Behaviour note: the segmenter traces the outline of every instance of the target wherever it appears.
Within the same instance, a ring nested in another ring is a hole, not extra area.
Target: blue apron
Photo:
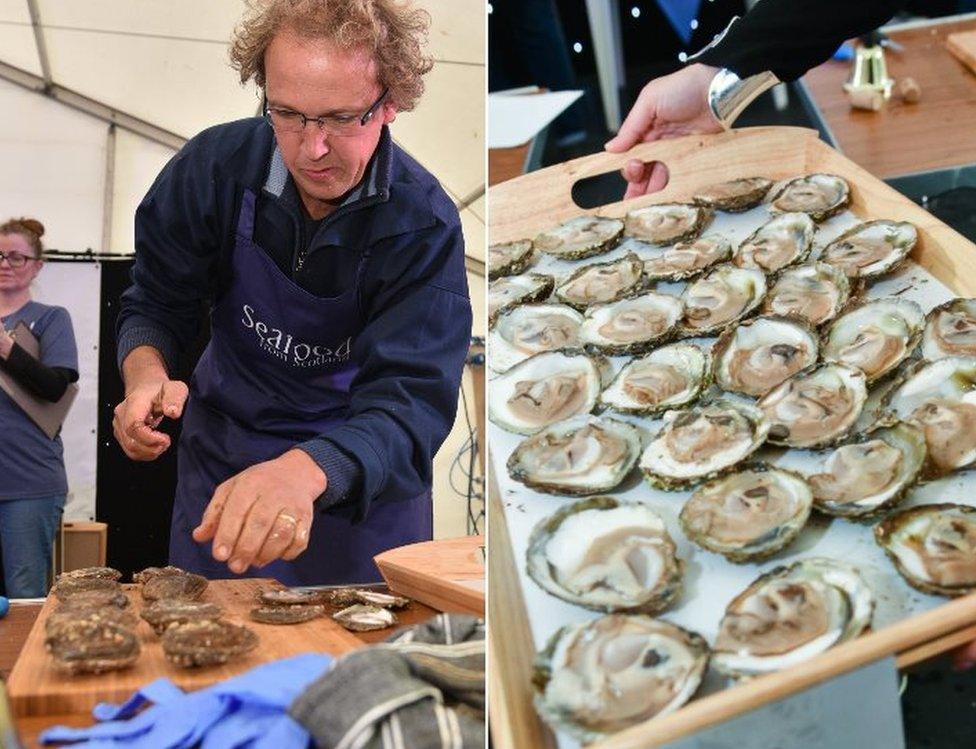
[[[351,346],[364,324],[357,299],[367,256],[362,257],[354,286],[336,298],[318,298],[296,285],[253,240],[256,197],[245,190],[238,222],[229,285],[211,309],[211,338],[193,374],[178,450],[178,481],[171,529],[170,563],[212,578],[239,577],[211,556],[211,542],[196,544],[191,535],[218,485],[253,464],[275,458],[303,441],[324,435],[347,419],[350,386],[359,368],[350,358]],[[243,575],[275,578],[287,585],[339,584],[380,580],[372,556],[391,548],[432,538],[432,505],[429,491],[417,498],[381,497],[372,503],[367,517],[359,524],[337,514],[315,511],[307,550],[292,562],[278,560]]]

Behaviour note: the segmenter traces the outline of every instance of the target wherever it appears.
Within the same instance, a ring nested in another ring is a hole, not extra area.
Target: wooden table
[[[517,177],[525,173],[530,151],[533,144],[531,141],[523,145],[509,148],[495,148],[489,149],[488,163],[489,171],[489,186]]]
[[[976,77],[945,48],[944,38],[951,33],[976,29],[976,18],[968,17],[962,20],[889,27],[887,34],[905,48],[901,53],[889,49],[885,51],[889,75],[896,80],[905,77],[914,77],[921,89],[921,101],[907,105],[894,94],[879,112],[852,109],[842,86],[849,76],[850,62],[829,61],[811,70],[801,81],[801,88],[819,114],[827,136],[842,153],[876,176],[883,178],[976,162]]]
[[[6,680],[9,675],[34,622],[42,608],[42,603],[29,603],[23,604],[13,603],[7,616],[0,620],[0,679]],[[79,714],[55,715],[17,719],[17,727],[25,747],[31,749],[38,747],[37,738],[42,731],[53,725],[86,726],[93,722],[89,713]],[[438,613],[436,610],[415,601],[408,608],[397,614],[401,626],[407,626],[425,621]],[[393,630],[382,630],[378,631],[351,633],[365,645],[384,640],[391,634]]]

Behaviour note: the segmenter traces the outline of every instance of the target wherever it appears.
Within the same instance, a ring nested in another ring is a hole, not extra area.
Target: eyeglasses
[[[0,264],[2,264],[5,259],[12,269],[18,269],[24,267],[28,261],[36,260],[39,258],[30,257],[17,253],[12,253],[8,254],[0,251]]]
[[[380,96],[361,116],[340,114],[311,117],[299,112],[266,105],[265,110],[265,116],[276,131],[290,133],[303,132],[308,122],[314,122],[320,130],[330,135],[339,136],[353,136],[358,134],[361,128],[370,122],[387,97],[389,88],[385,88]]]

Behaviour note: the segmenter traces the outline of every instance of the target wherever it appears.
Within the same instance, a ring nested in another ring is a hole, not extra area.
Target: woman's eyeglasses
[[[29,257],[19,253],[10,253],[8,254],[0,251],[0,264],[2,264],[5,259],[9,266],[14,269],[18,269],[24,267],[28,261],[36,260],[39,258]]]

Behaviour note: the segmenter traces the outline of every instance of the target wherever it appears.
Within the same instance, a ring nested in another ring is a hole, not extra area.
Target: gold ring
[[[299,523],[297,518],[287,513],[281,512],[283,513],[279,513],[278,517],[287,521],[291,523],[297,527]]]

